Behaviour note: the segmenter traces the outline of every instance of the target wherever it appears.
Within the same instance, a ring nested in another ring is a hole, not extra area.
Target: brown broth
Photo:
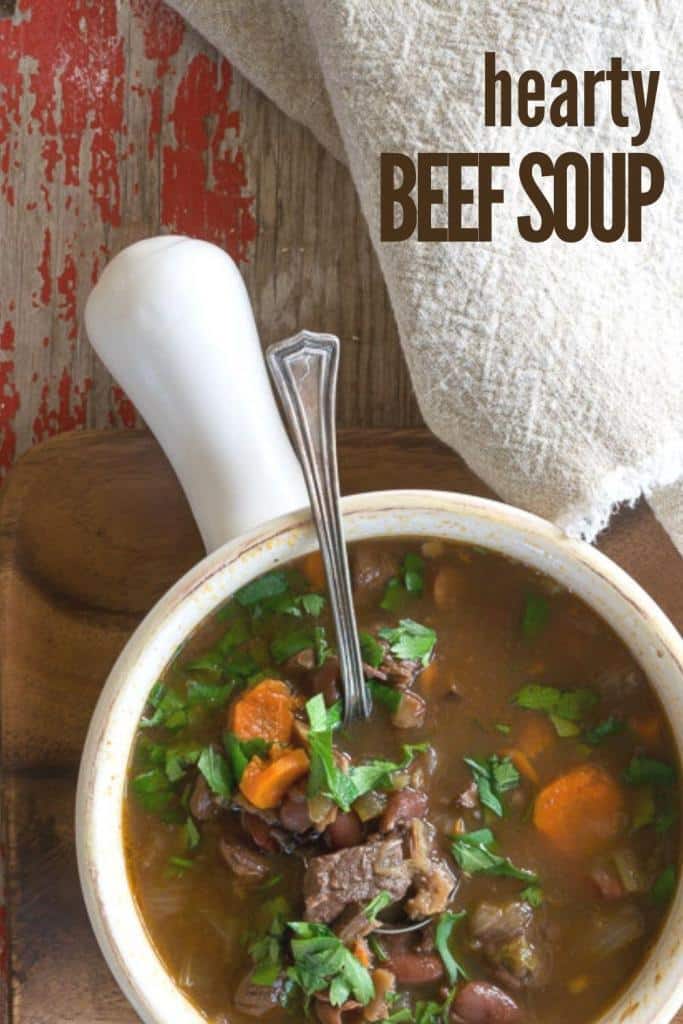
[[[439,542],[436,557],[425,557],[423,594],[408,594],[399,613],[382,611],[377,594],[357,594],[359,629],[372,633],[406,616],[435,630],[438,638],[428,688],[417,679],[415,688],[427,701],[427,718],[420,729],[396,730],[385,709],[377,705],[371,720],[335,741],[355,758],[384,757],[399,760],[401,744],[429,741],[437,754],[437,767],[428,784],[431,822],[437,827],[446,856],[457,819],[463,818],[469,831],[490,824],[503,856],[539,875],[544,901],[536,911],[552,954],[550,982],[539,989],[510,991],[523,1011],[524,1024],[556,1024],[560,1006],[562,1024],[588,1024],[609,1007],[644,960],[668,909],[652,900],[651,885],[665,867],[679,863],[679,824],[659,835],[651,824],[632,832],[634,810],[644,791],[621,782],[632,756],[643,754],[678,767],[674,742],[655,693],[623,643],[583,602],[548,578],[502,556],[471,547]],[[163,823],[130,793],[125,812],[127,860],[133,891],[151,940],[173,979],[210,1021],[248,1024],[253,1018],[238,1013],[231,1002],[237,984],[251,966],[245,943],[257,926],[263,902],[285,895],[293,920],[303,919],[301,888],[304,867],[300,856],[272,854],[272,872],[282,880],[267,889],[235,878],[218,854],[219,836],[243,834],[235,813],[202,825],[199,849],[188,853],[183,825]],[[648,881],[648,889],[611,902],[602,898],[588,876],[592,861],[563,856],[537,831],[531,818],[534,796],[549,782],[586,761],[601,767],[623,787],[628,814],[617,840],[598,858],[613,869],[612,850],[628,846]],[[590,748],[580,736],[560,738],[550,725],[550,746],[532,760],[537,782],[526,780],[504,799],[505,817],[458,809],[454,800],[472,781],[463,756],[485,757],[517,749],[531,718],[549,724],[548,716],[513,705],[514,695],[529,682],[565,689],[594,688],[601,698],[581,724],[581,732],[613,715],[626,723],[635,719],[661,723],[656,740],[644,742],[626,725],[623,731]],[[597,957],[591,936],[597,920],[626,901],[636,907],[644,926],[642,935],[612,955]],[[481,901],[517,899],[524,886],[519,880],[477,874],[462,878],[450,909],[471,911]],[[215,616],[192,636],[167,671],[164,683],[181,694],[187,677],[209,678],[185,667],[201,653],[213,649],[227,628]],[[142,731],[140,743],[219,742],[227,715],[221,708],[174,734],[162,726]],[[452,949],[473,978],[492,979],[491,967],[469,943],[467,921],[455,930]],[[525,637],[521,625],[528,594],[541,595],[551,614],[535,638]],[[424,539],[403,538],[373,542],[371,547],[398,557],[423,549]],[[287,620],[288,628],[298,628],[291,616],[274,616],[260,624],[265,640]],[[293,1019],[285,1009],[275,1008],[265,1019],[275,1024]],[[192,868],[169,871],[169,857],[192,861]],[[438,998],[439,985],[421,987],[417,999]],[[334,634],[327,607],[319,619],[332,643]],[[679,794],[674,786],[666,798],[676,813]],[[131,776],[140,771],[139,748],[131,765]],[[433,597],[438,574],[440,603]],[[658,810],[666,800],[657,789]],[[267,651],[261,640],[254,649]]]

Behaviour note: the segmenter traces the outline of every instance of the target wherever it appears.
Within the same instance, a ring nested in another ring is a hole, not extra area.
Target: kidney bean
[[[425,815],[428,805],[428,797],[426,793],[408,787],[403,790],[397,791],[391,794],[388,800],[387,805],[380,819],[380,831],[384,833],[391,831],[400,825],[405,824],[413,818],[421,818]]]
[[[491,983],[472,981],[466,983],[459,991],[452,1005],[453,1019],[470,1024],[518,1024],[522,1018],[520,1009],[511,997],[501,989]]]
[[[354,811],[339,814],[336,818],[326,829],[324,833],[326,843],[332,850],[338,850],[355,846],[361,844],[363,840],[363,829],[359,818]]]
[[[440,957],[434,954],[425,954],[407,951],[394,953],[385,965],[395,976],[399,984],[415,985],[426,984],[438,981],[443,977],[444,971],[443,964]]]
[[[303,801],[295,799],[291,794],[288,794],[282,804],[279,813],[280,822],[287,831],[294,833],[303,833],[312,827],[312,823],[309,814],[307,801],[304,799]]]

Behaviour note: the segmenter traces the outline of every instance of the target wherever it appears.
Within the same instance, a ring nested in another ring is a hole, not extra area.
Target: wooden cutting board
[[[78,762],[91,711],[112,663],[134,627],[163,592],[202,555],[200,539],[174,475],[155,442],[144,432],[78,432],[57,437],[27,454],[12,472],[0,498],[0,723],[6,853],[9,942],[6,1003],[6,1024],[129,1024],[137,1019],[118,991],[91,936],[77,881],[73,832],[74,797]],[[491,494],[455,456],[424,431],[351,430],[341,434],[340,457],[344,493],[404,486]],[[679,628],[683,627],[683,562],[647,507],[624,513],[599,545],[651,592]]]

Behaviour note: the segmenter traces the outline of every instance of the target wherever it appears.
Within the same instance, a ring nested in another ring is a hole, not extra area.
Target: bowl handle
[[[168,456],[188,499],[207,551],[278,515],[306,506],[308,499],[301,471],[283,426],[268,379],[248,294],[235,264],[223,250],[207,242],[176,236],[162,236],[141,241],[120,252],[105,269],[86,304],[85,322],[90,341],[107,368],[124,389]]]

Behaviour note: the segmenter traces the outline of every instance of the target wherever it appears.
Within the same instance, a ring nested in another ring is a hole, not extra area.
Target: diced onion
[[[337,808],[333,801],[323,795],[319,794],[308,799],[308,811],[310,819],[318,830],[322,830],[334,821],[337,815]]]
[[[362,822],[373,820],[381,815],[387,803],[387,794],[376,791],[371,791],[358,798],[353,805],[353,809],[356,813]]]
[[[624,847],[615,851],[612,856],[619,878],[625,890],[631,894],[645,891],[648,887],[647,881],[644,877],[642,868],[634,851],[628,847]]]
[[[610,911],[602,911],[595,916],[588,930],[587,942],[591,952],[598,959],[610,956],[624,948],[642,936],[644,929],[644,923],[641,913],[633,904],[624,903]]]

